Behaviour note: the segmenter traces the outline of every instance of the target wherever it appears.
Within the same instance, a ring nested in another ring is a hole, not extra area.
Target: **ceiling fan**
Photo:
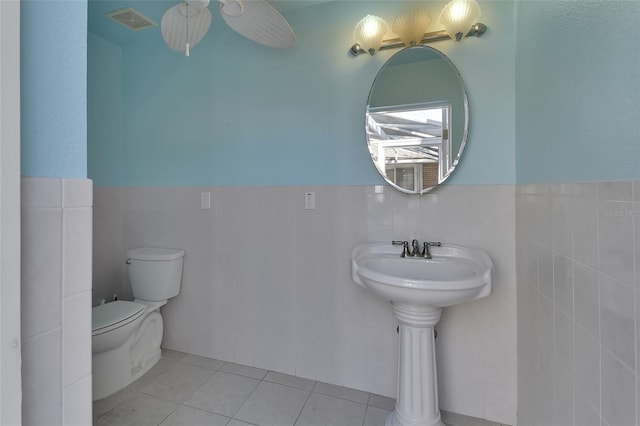
[[[283,16],[272,6],[264,0],[219,0],[219,10],[225,22],[234,30],[245,37],[263,45],[276,48],[291,48],[295,43],[295,36],[290,26]],[[210,27],[212,18],[209,8],[210,0],[184,0],[184,2],[177,4],[166,10],[162,17],[161,24],[162,37],[170,49],[177,51],[184,51],[186,56],[190,56],[190,49],[200,42]]]

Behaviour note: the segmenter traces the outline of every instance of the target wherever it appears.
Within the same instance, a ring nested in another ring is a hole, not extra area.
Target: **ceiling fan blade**
[[[230,16],[237,16],[243,13],[244,9],[244,0],[220,0],[220,10],[223,15]]]
[[[276,9],[264,0],[244,0],[238,1],[222,1],[220,5],[221,14],[226,23],[234,30],[245,37],[256,42],[270,47],[279,48],[290,48],[294,46],[295,42],[295,34],[286,20]],[[236,16],[230,16],[227,3],[235,3],[242,4],[242,12]]]
[[[200,1],[193,4],[189,3],[180,3],[168,9],[163,15],[161,21],[161,31],[163,38],[170,49],[177,51],[184,51],[188,42],[190,48],[193,48],[196,44],[200,42],[210,27],[212,18],[210,11],[205,7],[200,6],[205,2]],[[187,26],[187,17],[188,19],[188,29]]]

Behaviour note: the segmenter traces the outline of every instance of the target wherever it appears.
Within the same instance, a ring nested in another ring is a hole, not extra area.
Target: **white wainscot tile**
[[[488,384],[485,391],[485,396],[486,400],[485,405],[485,414],[484,418],[491,421],[498,422],[503,424],[512,425],[516,424],[517,393],[510,387],[500,386]]]
[[[469,416],[481,418],[485,416],[485,384],[480,381],[447,381],[443,382],[439,380],[438,385],[440,409]]]
[[[470,197],[472,208],[466,210],[472,212],[473,218],[471,222],[472,226],[479,225],[484,232],[493,232],[497,233],[515,229],[515,187],[511,185],[477,185],[470,188],[471,192]]]
[[[632,181],[613,181],[609,182],[597,182],[597,195],[599,200],[628,201],[632,200],[633,196]]]
[[[62,179],[62,203],[64,207],[91,207],[93,203],[93,184],[91,180],[87,179]]]
[[[575,383],[576,399],[582,398],[594,406],[599,406],[600,402],[600,353],[598,340],[590,335],[579,326],[575,326],[574,332],[575,336]]]
[[[575,322],[586,330],[590,334],[595,337],[599,336],[598,277],[597,271],[577,262],[574,262],[574,302],[575,312],[574,314]]]
[[[66,426],[84,426],[92,424],[92,377],[89,375],[81,380],[65,388],[63,393],[62,424]]]
[[[598,244],[597,233],[598,217],[599,213],[597,200],[590,198],[576,198],[571,200],[572,205],[571,209],[572,219],[572,234],[573,256],[576,261],[581,262],[593,267],[597,267]]]
[[[640,290],[636,290],[636,346],[637,344],[636,352],[637,360],[636,362],[637,374],[640,370]],[[640,401],[638,404],[638,410],[640,410]]]
[[[32,209],[28,208],[22,210],[21,272],[22,276],[21,297],[22,338],[26,339],[60,325],[61,267],[62,209]]]
[[[511,387],[515,387],[515,379],[514,372],[516,371],[517,359],[517,351],[515,346],[511,347],[507,346],[491,345],[484,345],[484,352],[486,357],[485,362],[485,379],[488,384],[491,384],[509,389]]]
[[[384,227],[393,227],[393,215],[394,209],[392,197],[392,193],[388,190],[383,193],[368,192],[366,195],[366,209],[365,216],[366,222],[369,226]]]
[[[64,208],[63,213],[63,268],[64,296],[68,296],[85,291],[91,290],[92,286],[92,209],[87,207],[81,208]]]
[[[640,288],[640,202],[636,202],[633,206],[634,226],[634,236],[635,258],[635,265],[636,271],[635,284],[636,288]],[[638,187],[640,187],[640,182],[638,182]],[[640,188],[638,190],[640,193]]]
[[[563,372],[573,378],[574,368],[574,340],[573,331],[574,325],[570,318],[556,308],[554,322],[554,346],[556,361],[558,365],[562,368]]]
[[[546,247],[552,247],[551,200],[549,196],[544,194],[535,197],[535,200],[532,205],[531,213],[533,217],[532,230],[535,241]]]
[[[601,364],[602,372],[602,409],[601,413],[604,420],[608,425],[630,425],[635,424],[636,406],[636,390],[635,383],[636,379],[634,374],[607,351],[603,347]]]
[[[536,245],[536,250],[538,266],[538,280],[539,278],[538,286],[541,294],[551,301],[553,301],[553,255],[552,251],[539,245]]]
[[[554,250],[567,256],[572,256],[572,227],[573,217],[571,213],[571,203],[570,199],[564,196],[556,196],[552,198],[552,213],[551,217],[552,235],[552,245]]]
[[[554,279],[554,299],[555,306],[565,313],[569,318],[573,318],[573,267],[571,259],[560,254],[555,254],[554,257],[553,271]]]
[[[83,293],[67,298],[63,301],[62,354],[63,378],[63,385],[67,386],[90,374],[92,366],[91,349],[91,291]]]
[[[575,425],[586,426],[600,426],[600,416],[598,412],[593,408],[594,407],[585,401],[587,400],[576,395],[575,404]],[[577,391],[577,384],[576,389]]]
[[[634,285],[633,229],[633,218],[630,214],[633,210],[633,203],[613,202],[604,201],[599,204],[598,228],[599,242],[599,271],[609,275],[627,284]]]
[[[29,407],[23,410],[23,425],[45,425],[61,423],[62,391],[60,369],[61,362],[60,355],[60,345],[61,337],[58,329],[25,341],[22,346],[22,365],[23,407]]]
[[[560,370],[556,370],[554,376],[554,388],[553,409],[554,425],[573,425],[573,401],[574,399],[572,378]]]
[[[600,283],[600,303],[601,339],[602,345],[606,347],[624,363],[632,369],[635,364],[635,312],[634,303],[635,293],[634,288],[630,287],[600,273],[599,279]]]
[[[43,178],[21,177],[21,204],[23,208],[42,208],[61,207],[62,203],[61,186],[61,179],[55,178]]]

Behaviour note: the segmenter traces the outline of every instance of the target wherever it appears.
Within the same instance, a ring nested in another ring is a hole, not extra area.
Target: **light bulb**
[[[384,37],[388,31],[388,25],[382,18],[372,15],[368,15],[359,21],[354,30],[354,38],[360,45],[363,49],[373,55],[375,52],[381,45]]]

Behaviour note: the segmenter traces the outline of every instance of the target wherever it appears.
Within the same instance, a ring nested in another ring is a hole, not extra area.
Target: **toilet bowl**
[[[97,306],[92,309],[92,351],[93,373],[93,400],[102,399],[124,388],[148,371],[161,358],[160,346],[163,334],[163,322],[159,308],[167,303],[168,299],[177,296],[180,290],[184,250],[145,248],[132,250],[127,252],[132,291],[136,299],[132,301],[115,301]]]

